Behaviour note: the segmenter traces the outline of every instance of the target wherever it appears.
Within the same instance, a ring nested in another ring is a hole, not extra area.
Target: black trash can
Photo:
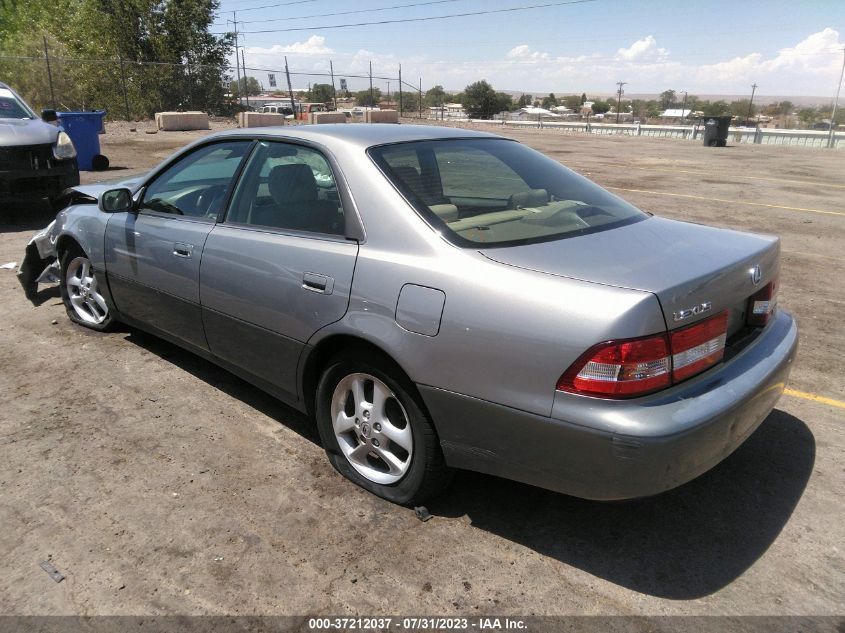
[[[729,128],[732,118],[731,116],[713,116],[705,118],[705,128],[703,138],[703,145],[711,147],[726,147]]]

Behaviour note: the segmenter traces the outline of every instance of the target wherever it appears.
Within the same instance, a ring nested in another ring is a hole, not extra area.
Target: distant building
[[[690,115],[691,111],[690,109],[666,109],[663,113],[659,114],[660,118],[686,118]]]

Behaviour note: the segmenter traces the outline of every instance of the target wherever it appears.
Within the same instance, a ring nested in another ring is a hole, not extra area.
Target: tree
[[[505,93],[497,93],[486,80],[481,80],[467,86],[464,91],[464,98],[463,102],[464,108],[470,118],[485,119],[489,119],[502,110],[511,108],[512,98]]]
[[[661,105],[664,110],[668,109],[672,107],[676,100],[676,91],[670,89],[663,91],[660,95],[660,101]]]
[[[517,105],[520,109],[531,105],[533,101],[533,96],[529,94],[522,94],[518,100]]]
[[[311,88],[310,98],[312,102],[321,103],[328,103],[333,102],[334,92],[331,84],[318,83],[312,85]]]
[[[816,122],[819,117],[819,113],[817,109],[812,107],[802,108],[798,113],[798,118],[804,125],[809,126]]]
[[[758,106],[751,104],[750,99],[741,99],[731,102],[729,105],[730,114],[744,119],[749,116],[753,117],[756,113],[758,109]]]
[[[583,106],[587,100],[587,96],[586,93],[582,93],[581,97],[580,98],[580,105],[582,105]]]
[[[511,111],[515,109],[514,104],[513,98],[510,94],[502,92],[497,92],[497,99],[498,105],[497,112],[507,111]]]
[[[447,100],[447,94],[442,85],[436,85],[426,91],[424,99],[425,106],[435,107],[443,105]]]
[[[72,59],[109,59],[115,63],[60,63],[54,69],[54,90],[58,107],[72,109],[104,108],[111,114],[124,113],[123,82],[133,117],[148,116],[157,110],[202,109],[213,113],[225,111],[231,107],[224,97],[223,77],[228,74],[228,59],[233,47],[233,34],[213,35],[211,26],[219,8],[218,0],[181,0],[175,3],[156,0],[1,0],[0,5],[0,55],[44,56],[42,36],[46,36],[51,54]],[[14,85],[27,85],[24,95],[37,108],[50,104],[50,92],[46,77],[36,80],[35,75],[44,75],[41,65],[0,61],[0,76]]]
[[[596,100],[591,107],[593,114],[604,114],[608,112],[610,108],[610,104],[600,100]]]
[[[372,97],[369,89],[357,92],[354,95],[356,105],[363,107],[375,107],[381,99],[381,90],[374,87],[372,91]],[[419,103],[418,94],[414,93],[407,93],[407,96],[403,98],[403,109],[414,111],[419,108]]]
[[[551,92],[548,96],[543,99],[542,103],[542,107],[547,109],[558,106],[558,101],[554,94]]]
[[[574,95],[569,95],[564,97],[563,98],[563,104],[568,108],[576,112],[579,111],[583,103],[581,97]]]
[[[707,101],[701,103],[701,109],[705,116],[721,116],[730,114],[730,107],[726,102],[722,100],[712,102]]]
[[[261,86],[257,79],[251,76],[243,77],[238,80],[231,83],[230,88],[231,95],[236,99],[245,95],[254,96],[262,93]]]

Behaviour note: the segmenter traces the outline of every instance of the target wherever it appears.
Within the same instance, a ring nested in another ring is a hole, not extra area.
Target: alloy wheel
[[[108,317],[108,307],[103,297],[99,292],[98,284],[89,260],[85,257],[79,256],[71,260],[67,267],[65,277],[65,283],[68,299],[74,312],[79,319],[87,323],[98,325],[103,323]]]
[[[408,415],[396,396],[386,384],[374,376],[364,373],[354,373],[346,376],[336,385],[331,402],[331,415],[333,428],[339,447],[353,468],[366,479],[379,484],[392,484],[397,482],[408,472],[413,456],[413,439]]]

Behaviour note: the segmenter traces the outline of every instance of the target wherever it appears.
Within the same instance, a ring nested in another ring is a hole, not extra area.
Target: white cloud
[[[530,47],[526,44],[522,44],[513,48],[507,53],[507,57],[512,59],[531,60],[545,60],[549,58],[548,53],[536,51],[531,51]]]
[[[658,47],[656,39],[651,34],[645,37],[636,41],[628,48],[618,48],[615,58],[618,61],[630,62],[663,61],[668,57],[668,50]]]
[[[255,47],[246,47],[246,53],[252,55],[278,55],[291,54],[314,55],[326,55],[334,53],[334,50],[325,45],[326,38],[322,36],[313,35],[303,42],[295,42],[291,44],[285,45],[276,44],[269,48]]]

